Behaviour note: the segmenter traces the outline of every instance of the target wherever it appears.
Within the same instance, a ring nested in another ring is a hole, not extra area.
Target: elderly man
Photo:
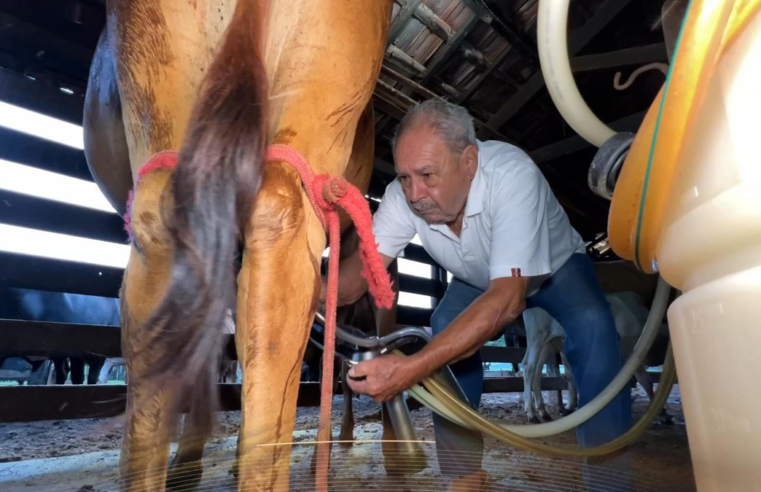
[[[561,323],[566,332],[565,349],[579,392],[580,405],[592,400],[615,376],[623,365],[613,316],[579,234],[574,230],[539,169],[524,151],[504,142],[476,140],[472,120],[464,108],[446,102],[430,100],[414,108],[401,122],[394,139],[394,156],[397,178],[388,186],[373,222],[379,251],[388,266],[417,234],[425,250],[454,277],[432,317],[433,341],[413,357],[390,355],[360,363],[351,370],[349,384],[355,392],[369,395],[379,402],[388,400],[445,365],[449,365],[473,408],[478,409],[483,386],[483,370],[479,350],[486,342],[501,335],[506,324],[520,316],[524,308],[541,307]],[[471,491],[486,483],[486,474],[481,468],[483,445],[482,435],[461,428],[440,417],[433,417],[441,473],[460,477]],[[577,430],[578,443],[584,447],[598,446],[624,433],[631,425],[631,402],[628,392],[622,392],[604,409]],[[360,274],[361,264],[357,255],[342,262],[339,283],[339,304],[350,303],[359,298],[368,287]]]

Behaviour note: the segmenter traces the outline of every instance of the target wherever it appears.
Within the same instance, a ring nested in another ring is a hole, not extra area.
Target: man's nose
[[[410,183],[409,190],[409,196],[410,202],[415,203],[426,197],[425,196],[425,189],[423,185],[413,178]]]

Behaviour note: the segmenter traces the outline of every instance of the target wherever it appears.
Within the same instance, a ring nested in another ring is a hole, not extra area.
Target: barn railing
[[[62,419],[101,418],[117,416],[125,411],[126,385],[109,385],[0,386],[0,401],[14,402],[12,405],[0,405],[0,423],[8,422]],[[117,327],[107,326],[10,320],[0,319],[0,338],[6,355],[49,356],[81,356],[89,353],[107,357],[121,357],[121,342],[120,331]],[[523,359],[524,349],[488,346],[481,349],[482,358],[486,362],[518,363]],[[484,392],[489,393],[523,392],[523,379],[516,377],[504,378],[486,378]],[[225,411],[235,411],[240,409],[240,384],[224,384],[220,385],[219,409]],[[299,391],[298,406],[319,406],[319,383],[302,382]],[[542,390],[565,390],[567,386],[562,378],[546,378],[542,379]],[[225,354],[233,360],[237,359],[235,348],[234,335],[225,335]],[[341,394],[342,390],[339,383],[337,394]]]

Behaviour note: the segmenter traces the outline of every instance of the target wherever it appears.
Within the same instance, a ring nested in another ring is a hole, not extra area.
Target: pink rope
[[[130,242],[134,239],[131,224],[131,209],[134,196],[134,189],[136,189],[143,176],[155,170],[165,168],[172,168],[176,167],[178,156],[177,152],[170,150],[165,150],[155,154],[139,169],[137,178],[133,190],[129,190],[124,219],[125,224],[124,227]]]
[[[338,264],[340,249],[340,220],[335,205],[344,209],[355,223],[360,240],[360,254],[363,264],[362,276],[368,281],[369,289],[379,308],[391,309],[394,298],[389,277],[377,249],[372,230],[372,219],[368,203],[356,187],[352,186],[342,177],[333,177],[326,175],[315,176],[305,158],[294,149],[287,145],[275,144],[268,149],[267,161],[280,161],[288,163],[299,173],[307,195],[324,228],[329,232],[329,251],[328,290],[326,304],[326,322],[324,338],[323,368],[321,382],[321,406],[317,440],[326,444],[317,444],[317,491],[327,491],[327,482],[331,434],[332,386],[335,352],[335,332],[338,291]]]

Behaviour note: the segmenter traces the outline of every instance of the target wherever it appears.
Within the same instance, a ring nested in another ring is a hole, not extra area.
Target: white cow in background
[[[533,308],[524,311],[523,320],[527,341],[527,349],[523,360],[524,370],[524,406],[529,422],[539,423],[539,414],[545,420],[552,420],[545,407],[541,389],[541,377],[542,367],[549,356],[559,352],[565,369],[565,376],[569,384],[569,395],[568,402],[561,412],[563,416],[574,411],[577,405],[577,393],[563,349],[562,339],[566,336],[563,327],[543,309]],[[630,356],[638,340],[646,322],[649,312],[639,296],[632,292],[605,294],[611,306],[620,340],[620,347],[625,361]],[[653,383],[643,363],[635,372],[636,381],[645,389],[651,401],[654,396]],[[664,408],[661,413],[661,420],[668,423],[672,420]],[[668,328],[664,322],[659,331],[659,336],[667,336]],[[655,355],[656,360],[662,361],[666,353],[660,356]]]

